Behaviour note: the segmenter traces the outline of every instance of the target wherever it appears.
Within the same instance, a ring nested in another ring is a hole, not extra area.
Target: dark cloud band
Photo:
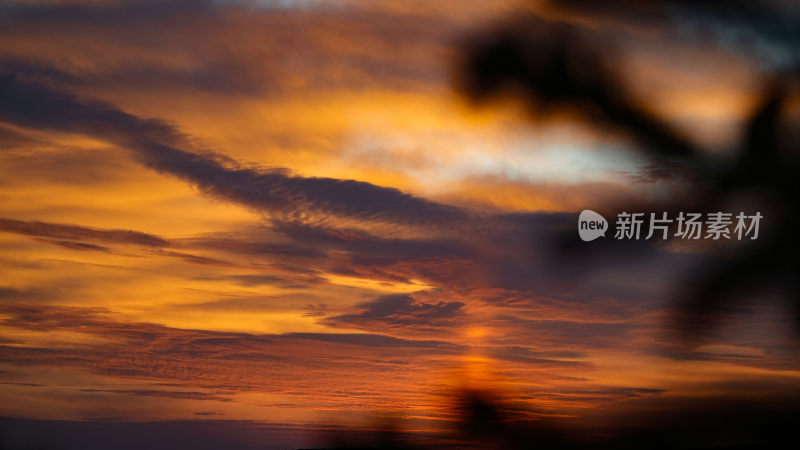
[[[318,213],[361,220],[381,221],[410,225],[436,224],[441,225],[465,218],[465,213],[458,208],[440,204],[407,194],[393,188],[380,187],[366,182],[318,177],[293,176],[288,169],[279,168],[266,170],[242,167],[222,155],[193,148],[186,136],[169,124],[159,120],[139,118],[101,102],[82,100],[71,94],[58,91],[38,84],[21,81],[17,75],[3,73],[0,77],[0,95],[4,100],[0,107],[0,119],[13,124],[40,129],[87,134],[103,139],[135,152],[145,165],[160,172],[176,176],[194,185],[205,194],[235,202],[260,211],[294,214]]]

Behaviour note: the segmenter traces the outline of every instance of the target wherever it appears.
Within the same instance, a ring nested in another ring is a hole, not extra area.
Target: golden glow
[[[288,170],[288,182],[303,186],[324,177],[347,181],[355,193],[330,195],[334,182],[287,195],[283,186],[255,191],[238,177],[220,192],[190,182],[151,168],[136,150],[92,135],[91,125],[69,133],[69,125],[31,126],[0,122],[0,219],[25,222],[28,232],[12,225],[0,230],[0,344],[3,350],[0,416],[51,419],[111,418],[129,420],[239,419],[290,424],[362,424],[379,413],[420,420],[420,428],[435,429],[451,419],[441,399],[441,388],[491,388],[541,414],[564,417],[646,396],[721,395],[752,382],[796,382],[800,376],[772,346],[777,338],[766,322],[757,324],[753,344],[713,339],[690,351],[694,359],[662,356],[675,345],[653,318],[665,294],[649,280],[620,275],[608,267],[569,283],[549,277],[548,242],[532,242],[539,228],[507,231],[500,225],[539,211],[562,213],[651,198],[652,186],[633,181],[646,161],[630,150],[631,144],[567,119],[533,124],[519,103],[480,110],[467,105],[450,87],[454,39],[465,29],[514,8],[514,2],[344,2],[343,10],[246,8],[213,1],[206,11],[170,15],[148,32],[126,22],[2,21],[0,59],[48,69],[28,80],[74,95],[82,102],[159,123],[172,132],[185,135],[187,155],[214,153],[230,158],[225,167]],[[677,56],[708,63],[695,73],[654,60],[647,50],[621,55],[619,65],[643,103],[703,143],[730,142],[733,127],[752,107],[752,96],[745,94],[757,71],[706,46]],[[449,207],[462,214],[455,220],[429,223],[421,210]],[[400,201],[401,221],[385,218],[392,201]],[[602,296],[584,288],[599,279],[609,282]],[[230,191],[260,193],[251,203],[235,199]],[[330,213],[341,202],[352,215]],[[720,72],[736,74],[718,84]],[[317,209],[302,210],[313,199]],[[581,18],[560,18],[585,25]]]

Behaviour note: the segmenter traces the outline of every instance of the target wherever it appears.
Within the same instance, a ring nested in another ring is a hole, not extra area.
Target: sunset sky
[[[532,418],[548,416],[592,420],[692,399],[742,396],[770,398],[800,386],[798,348],[782,303],[765,301],[755,309],[728,315],[709,333],[686,345],[670,331],[671,306],[682,283],[699,265],[708,247],[655,243],[628,251],[561,258],[553,247],[567,229],[572,237],[578,211],[652,202],[683,194],[681,182],[658,170],[630,139],[565,114],[538,121],[513,96],[475,105],[458,90],[459,64],[468,39],[515,18],[573,26],[614,51],[609,60],[641,102],[718,160],[726,159],[740,138],[742,122],[755,106],[755,87],[798,55],[767,37],[742,35],[679,11],[663,20],[631,22],[623,15],[587,15],[543,1],[197,0],[16,0],[0,7],[0,417],[43,421],[146,422],[199,420],[263,428],[258,443],[278,448],[315,445],[319,428],[371,429],[389,421],[420,436],[447,432],[456,418],[449,398],[459,389],[487,389]]]

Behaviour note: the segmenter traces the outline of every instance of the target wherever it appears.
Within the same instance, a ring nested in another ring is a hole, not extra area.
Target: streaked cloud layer
[[[624,29],[610,16],[595,24],[571,9],[544,2],[180,1],[22,1],[0,5],[0,342],[0,416],[30,419],[136,421],[215,419],[267,422],[275,437],[292,427],[364,426],[389,417],[422,432],[445,431],[455,418],[447,397],[456,389],[473,386],[496,388],[512,404],[536,416],[581,418],[611,411],[647,409],[649,401],[763,392],[754,386],[795,387],[800,375],[795,346],[784,339],[791,324],[770,302],[754,311],[733,306],[718,332],[686,347],[670,333],[670,302],[705,250],[642,244],[580,259],[564,257],[555,250],[573,230],[577,211],[681,195],[685,168],[647,160],[623,134],[603,134],[567,113],[554,119],[530,121],[532,114],[510,100],[485,109],[473,108],[453,90],[454,70],[465,35],[517,13],[545,23],[570,24],[623,48],[618,65],[649,104],[689,137],[725,152],[752,100],[748,90],[764,72],[783,66],[791,52],[766,39],[751,52],[734,51],[715,37],[699,38],[688,51],[658,29]]]

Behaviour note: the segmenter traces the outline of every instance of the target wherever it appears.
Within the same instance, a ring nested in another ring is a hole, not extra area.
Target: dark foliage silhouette
[[[647,98],[638,98],[626,84],[625,78],[613,68],[617,57],[613,43],[564,23],[554,24],[535,17],[517,20],[470,40],[458,82],[469,98],[479,103],[505,93],[521,98],[536,121],[558,112],[566,112],[597,131],[627,138],[643,154],[664,170],[676,165],[692,172],[695,181],[686,196],[666,204],[644,205],[649,211],[715,211],[735,200],[744,198],[769,214],[769,222],[759,240],[737,247],[726,254],[709,257],[705,270],[688,283],[690,288],[677,294],[676,323],[689,337],[695,336],[711,325],[742,292],[755,299],[754,293],[777,288],[788,300],[800,326],[800,285],[797,281],[799,245],[797,235],[800,218],[797,199],[800,192],[800,161],[797,142],[791,135],[796,126],[787,112],[786,103],[796,92],[798,83],[796,36],[797,17],[751,3],[706,1],[700,2],[672,1],[650,2],[625,1],[595,2],[570,0],[565,2],[552,2],[551,7],[584,17],[612,19],[634,25],[638,20],[669,28],[677,10],[694,18],[746,29],[776,46],[789,49],[788,62],[764,75],[759,102],[742,128],[743,137],[734,161],[721,163],[708,157],[708,152],[675,129],[667,120],[648,108]]]

